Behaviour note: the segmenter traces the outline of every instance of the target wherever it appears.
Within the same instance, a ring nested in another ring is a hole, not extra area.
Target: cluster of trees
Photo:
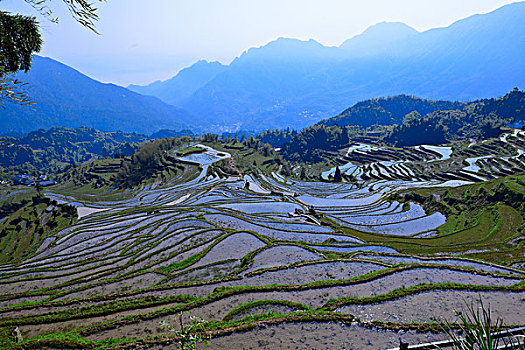
[[[442,110],[429,113],[423,117],[417,112],[410,113],[403,118],[403,122],[399,125],[395,126],[392,132],[384,138],[385,142],[398,146],[410,146],[424,144],[439,144],[462,139],[481,139],[499,136],[502,132],[501,127],[515,121],[525,121],[525,93],[516,88],[502,98],[477,101],[466,105],[462,110]]]
[[[411,96],[401,95],[391,97],[372,99],[360,102],[349,108],[336,117],[330,118],[319,123],[328,126],[337,125],[342,126],[355,125],[367,128],[374,125],[388,125],[401,124],[404,116],[412,112],[417,111],[421,116],[440,110],[452,110],[461,109],[467,104],[462,102],[442,101],[429,100]]]
[[[170,151],[183,145],[192,140],[185,136],[180,138],[167,138],[159,139],[143,144],[140,149],[122,164],[122,168],[117,175],[115,182],[118,186],[126,188],[135,186],[146,180],[151,178],[157,173],[165,170],[169,170],[169,167],[177,162],[174,154]]]
[[[265,143],[258,138],[254,138],[253,136],[250,136],[250,138],[246,138],[243,140],[243,144],[245,147],[255,149],[253,150],[258,151],[265,157],[270,157],[275,155],[275,153],[274,149],[271,144]]]
[[[219,135],[218,134],[206,133],[202,136],[202,141],[205,142],[214,143],[218,143],[220,139]]]
[[[412,146],[424,144],[442,144],[446,142],[446,127],[441,123],[433,118],[421,118],[417,112],[415,112],[410,114],[408,120],[404,121],[402,125],[396,125],[393,130],[384,140],[388,143],[399,147]],[[419,117],[414,117],[416,115]]]
[[[267,130],[257,136],[257,138],[261,140],[264,143],[270,144],[274,147],[278,148],[282,147],[285,143],[290,142],[297,133],[298,132],[294,130],[290,130],[289,128],[284,130],[280,129],[272,130]]]
[[[220,135],[223,140],[230,139],[244,140],[247,137],[255,135],[255,132],[248,131],[244,130],[238,130],[240,131],[232,132],[224,132]]]
[[[465,110],[471,113],[486,116],[492,116],[504,119],[507,119],[515,121],[525,121],[525,92],[519,90],[516,86],[511,92],[500,98],[494,98],[477,101],[469,105]]]
[[[525,121],[525,93],[516,88],[502,98],[476,101],[472,103],[427,100],[404,95],[370,100],[358,103],[338,116],[321,122],[294,135],[281,146],[284,158],[292,161],[315,162],[322,161],[326,151],[333,151],[346,147],[353,139],[366,138],[400,147],[424,144],[439,144],[462,139],[476,139],[496,137],[502,133],[501,127],[513,121]],[[272,131],[266,134],[285,134]]]
[[[366,131],[359,127],[351,126],[340,127],[336,125],[328,126],[322,124],[318,124],[311,127],[307,128],[293,136],[291,140],[282,146],[282,152],[285,158],[292,161],[314,162],[319,162],[323,160],[323,156],[326,151],[335,151],[348,145],[353,138],[363,135]]]
[[[259,137],[249,136],[245,135],[241,135],[240,141],[237,134],[223,134],[222,137],[217,134],[206,133],[200,138],[204,142],[229,144],[234,145],[241,142],[244,147],[252,149],[257,152],[260,152],[262,156],[267,157],[271,157],[275,155],[274,145],[264,141]]]

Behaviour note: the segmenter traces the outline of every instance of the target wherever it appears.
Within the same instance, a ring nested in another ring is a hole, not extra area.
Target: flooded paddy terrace
[[[359,156],[362,163],[345,168],[358,181],[338,183],[303,182],[259,174],[225,178],[206,176],[207,165],[229,156],[211,149],[183,160],[201,164],[201,172],[182,184],[174,181],[163,186],[144,186],[120,201],[114,196],[108,201],[81,200],[58,193],[48,195],[70,202],[79,202],[85,208],[109,209],[104,211],[84,209],[78,223],[52,237],[31,257],[19,264],[0,266],[0,323],[6,327],[18,327],[26,339],[46,334],[66,334],[85,337],[86,341],[97,342],[124,338],[146,342],[144,347],[161,348],[150,336],[167,334],[158,324],[165,319],[175,325],[174,316],[182,310],[216,323],[210,349],[275,348],[318,348],[381,349],[397,346],[399,338],[420,343],[444,338],[420,327],[440,318],[452,320],[467,302],[477,303],[479,298],[491,306],[494,315],[503,317],[508,324],[524,326],[525,272],[518,268],[461,257],[460,251],[451,256],[432,254],[422,256],[403,253],[409,245],[428,245],[438,228],[446,223],[446,216],[439,212],[427,213],[418,203],[389,201],[388,196],[401,188],[460,184],[472,178],[460,174],[476,172],[479,177],[496,174],[494,159],[477,154],[464,154],[468,164],[457,170],[457,176],[426,178],[417,169],[418,162],[446,162],[454,158],[451,148],[427,146],[405,152],[406,159],[385,159],[384,149],[357,145],[345,157]],[[519,142],[524,136],[518,132],[497,141],[503,143]],[[523,160],[521,154],[508,156],[507,162],[519,167]]]

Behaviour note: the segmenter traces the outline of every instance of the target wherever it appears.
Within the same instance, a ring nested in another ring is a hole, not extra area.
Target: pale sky
[[[44,45],[41,55],[51,57],[71,66],[94,79],[126,86],[131,83],[146,84],[156,80],[167,80],[183,68],[200,59],[217,60],[226,64],[249,48],[263,45],[279,37],[288,37],[306,40],[312,38],[327,46],[338,46],[345,40],[362,32],[371,25],[384,21],[405,23],[420,31],[449,25],[458,20],[477,13],[487,13],[504,5],[519,1],[505,0],[108,0],[99,4],[100,19],[96,26],[101,35],[96,35],[73,21],[61,1],[52,0],[53,9],[60,20],[60,24],[54,24],[40,17]],[[0,10],[32,14],[32,8],[21,0],[0,0]]]

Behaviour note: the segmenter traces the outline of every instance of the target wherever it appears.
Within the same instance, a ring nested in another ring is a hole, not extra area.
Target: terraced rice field
[[[345,165],[340,166],[340,171],[354,181],[384,180],[427,181],[437,181],[441,183],[445,181],[453,181],[451,185],[465,184],[471,182],[477,182],[514,174],[525,171],[525,131],[515,130],[510,133],[505,134],[498,139],[494,139],[479,143],[472,143],[466,147],[432,146],[428,145],[395,149],[377,147],[364,144],[357,144],[350,146],[345,156],[340,159]],[[335,167],[321,174],[324,179],[328,179],[335,173]]]
[[[380,349],[397,346],[400,337],[414,343],[443,339],[433,320],[444,318],[454,321],[455,313],[468,303],[489,303],[495,316],[502,316],[509,325],[524,326],[525,270],[459,257],[473,245],[468,240],[452,252],[428,253],[430,248],[441,249],[449,244],[435,231],[447,221],[442,212],[428,213],[416,203],[403,204],[386,200],[388,196],[401,188],[438,185],[450,179],[426,180],[412,174],[418,161],[439,159],[438,150],[429,149],[414,150],[420,154],[420,160],[390,160],[398,163],[368,165],[359,183],[340,183],[302,182],[287,180],[276,174],[224,178],[206,177],[207,167],[215,161],[229,156],[210,149],[183,159],[201,164],[202,170],[182,180],[176,179],[162,187],[146,186],[121,199],[115,196],[94,200],[55,193],[46,195],[68,202],[78,203],[81,217],[75,225],[48,239],[34,256],[20,264],[0,266],[0,326],[6,329],[17,327],[34,348],[51,347],[56,340],[79,346],[161,348],[174,337],[158,326],[164,319],[175,325],[174,316],[182,310],[209,320],[207,333],[212,339],[207,349],[280,348],[300,349],[323,348]],[[481,158],[474,162],[480,174],[491,158]],[[523,139],[523,134],[513,134],[500,142],[511,142]],[[523,157],[509,156],[509,163],[522,165]],[[352,152],[375,152],[379,150],[358,148]],[[419,249],[426,255],[406,254]],[[455,232],[460,241],[463,232]]]

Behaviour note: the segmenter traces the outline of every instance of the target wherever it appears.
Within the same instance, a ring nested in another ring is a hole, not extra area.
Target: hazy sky
[[[102,35],[96,35],[73,21],[60,0],[52,0],[53,9],[60,20],[60,24],[54,24],[40,17],[44,46],[41,55],[48,56],[67,64],[100,81],[111,82],[125,86],[131,83],[144,84],[157,80],[167,80],[180,69],[200,59],[217,60],[226,64],[249,48],[263,45],[279,37],[291,37],[306,40],[312,38],[326,45],[339,45],[345,40],[363,31],[369,26],[382,21],[401,21],[421,31],[436,27],[448,26],[459,19],[478,13],[487,13],[506,4],[518,1],[506,0],[110,0],[99,4],[100,20],[96,27]],[[0,0],[0,10],[32,14],[32,8],[21,0]]]

